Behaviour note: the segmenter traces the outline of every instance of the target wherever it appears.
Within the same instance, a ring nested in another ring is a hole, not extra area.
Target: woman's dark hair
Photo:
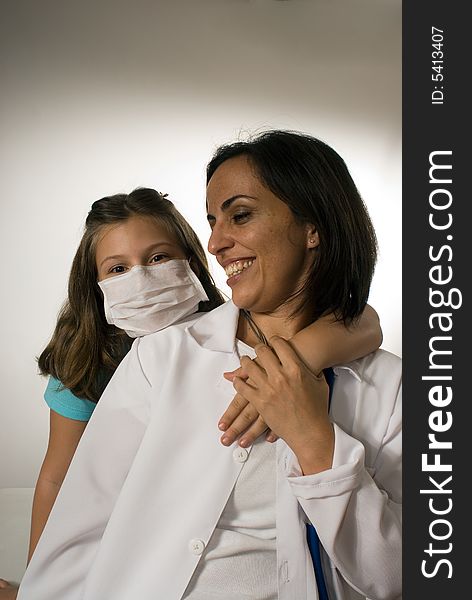
[[[104,226],[124,222],[133,216],[144,216],[165,224],[192,263],[209,299],[198,306],[200,311],[209,311],[223,303],[224,299],[214,283],[209,271],[206,255],[197,235],[171,201],[153,189],[139,188],[128,194],[119,194],[102,198],[94,202],[86,219],[85,230],[72,264],[68,287],[68,298],[61,309],[52,338],[39,357],[38,363],[41,374],[53,376],[77,396],[97,402],[103,390],[117,366],[131,346],[132,341],[125,332],[107,323],[104,312],[102,292],[97,284],[98,275],[96,265],[96,246]]]
[[[309,223],[316,227],[320,241],[315,260],[306,283],[297,296],[299,301],[295,314],[308,308],[314,321],[325,313],[334,313],[337,319],[348,323],[360,315],[367,301],[377,255],[377,242],[374,229],[366,208],[343,159],[328,145],[311,136],[292,131],[270,130],[248,140],[220,146],[207,166],[207,184],[216,170],[227,160],[241,156],[247,157],[261,182],[274,194],[288,206],[299,223]]]

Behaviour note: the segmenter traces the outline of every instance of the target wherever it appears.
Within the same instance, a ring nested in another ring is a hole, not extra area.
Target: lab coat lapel
[[[235,342],[239,316],[239,309],[234,305],[232,301],[229,301],[216,309],[204,315],[186,329],[187,334],[194,339],[197,344],[203,348],[217,352],[232,353],[235,351]]]

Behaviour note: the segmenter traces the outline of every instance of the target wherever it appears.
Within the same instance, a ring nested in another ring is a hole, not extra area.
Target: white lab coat
[[[230,301],[210,313],[136,340],[106,389],[85,432],[21,586],[18,600],[180,600],[244,465],[244,452],[221,446],[217,422],[233,396],[233,386],[223,378],[223,373],[240,365],[234,342],[238,318],[238,309]],[[278,582],[280,600],[316,600],[317,594],[312,564],[305,540],[307,519],[315,525],[324,549],[324,571],[331,600],[359,599],[391,600],[401,598],[401,410],[400,406],[401,360],[386,351],[378,351],[348,365],[337,367],[331,410],[335,431],[334,467],[316,475],[302,476],[295,456],[282,440],[277,441],[277,486],[276,507]]]

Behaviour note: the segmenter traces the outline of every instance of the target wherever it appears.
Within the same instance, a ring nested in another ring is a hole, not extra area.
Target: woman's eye
[[[251,213],[249,211],[245,211],[243,212],[239,212],[234,214],[232,218],[235,223],[242,223],[248,220],[250,216]]]
[[[168,258],[168,256],[163,254],[156,254],[155,256],[154,254],[150,260],[151,263],[158,263]]]

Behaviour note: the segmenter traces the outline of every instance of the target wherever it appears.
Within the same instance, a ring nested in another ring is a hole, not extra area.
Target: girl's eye
[[[249,218],[251,214],[249,211],[242,211],[234,214],[232,218],[234,222],[238,224],[246,222]]]
[[[154,254],[150,260],[151,263],[157,263],[162,261],[163,260],[168,258],[168,256],[163,254]]]
[[[118,265],[112,268],[111,268],[109,272],[112,273],[122,273],[125,271],[125,267],[122,265]]]

